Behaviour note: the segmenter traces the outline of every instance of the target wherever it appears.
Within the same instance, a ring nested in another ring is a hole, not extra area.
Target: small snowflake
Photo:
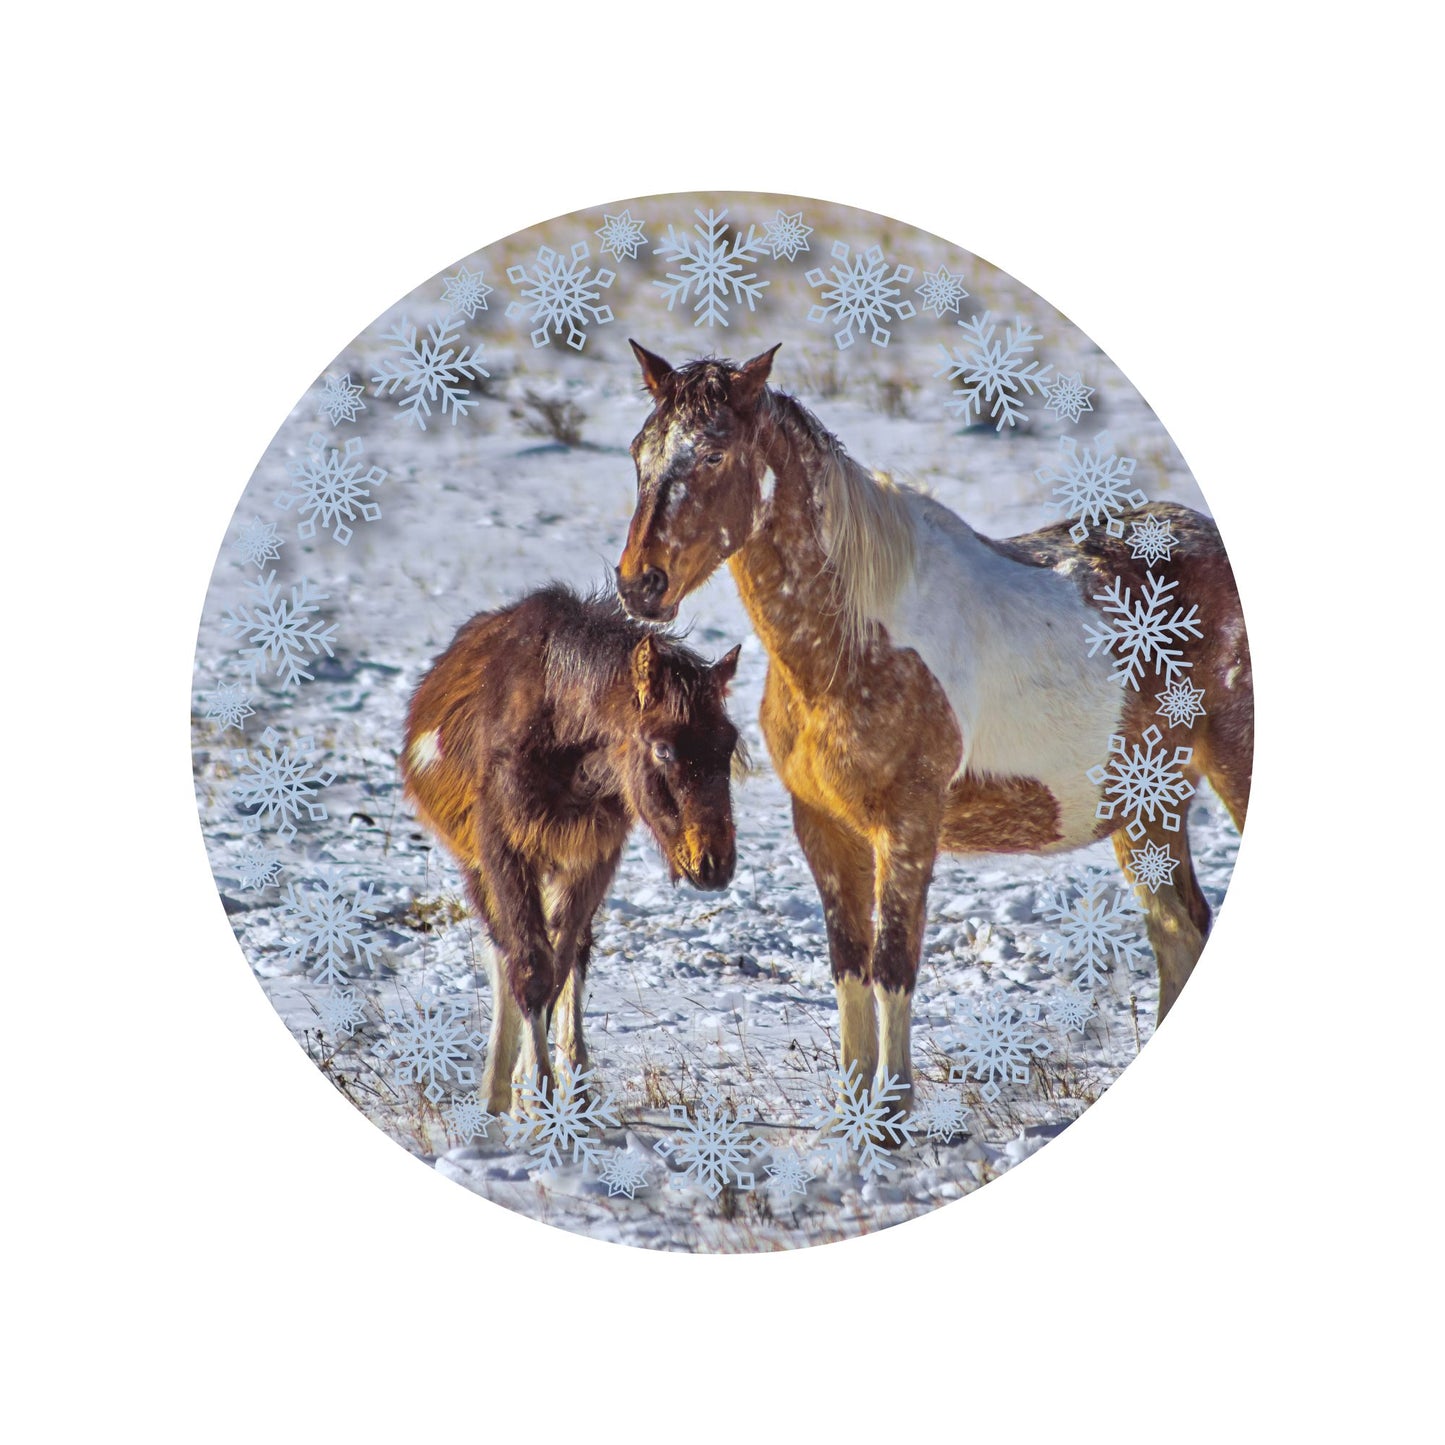
[[[337,542],[346,546],[354,533],[346,523],[357,520],[375,521],[382,515],[378,504],[364,500],[371,495],[371,488],[387,480],[387,472],[373,465],[363,472],[360,459],[364,449],[359,437],[349,437],[340,450],[328,446],[327,438],[319,432],[310,438],[308,457],[288,463],[288,470],[295,481],[295,490],[277,498],[276,506],[285,511],[295,506],[302,518],[296,530],[302,540],[314,538],[318,522],[323,531],[330,531]]]
[[[1028,1083],[1032,1058],[1049,1053],[1050,1045],[1035,1033],[1038,1022],[1038,1006],[1018,1006],[1010,1002],[1000,989],[993,988],[961,1026],[962,1070],[981,1084],[980,1096],[991,1104],[1001,1095],[1003,1083]]]
[[[475,1093],[464,1095],[453,1094],[450,1106],[443,1112],[449,1129],[465,1144],[469,1144],[479,1137],[486,1137],[488,1126],[495,1121],[494,1116],[483,1107]]]
[[[1074,982],[1081,987],[1096,988],[1104,982],[1109,961],[1123,968],[1138,961],[1143,945],[1132,935],[1141,913],[1132,897],[1121,889],[1112,888],[1103,877],[1091,876],[1078,881],[1076,888],[1067,888],[1045,899],[1040,914],[1052,923],[1056,939],[1047,946],[1051,964],[1068,966],[1074,974]]]
[[[766,1167],[770,1185],[785,1194],[806,1195],[808,1183],[817,1177],[815,1172],[809,1168],[807,1160],[796,1151],[790,1150],[774,1150]]]
[[[1051,993],[1046,1006],[1046,1012],[1050,1024],[1064,1033],[1082,1032],[1089,1020],[1095,1016],[1092,995],[1070,984]]]
[[[1169,561],[1174,547],[1178,544],[1172,534],[1170,521],[1151,514],[1134,521],[1128,538],[1133,558],[1143,560],[1151,567],[1162,561]]]
[[[593,1072],[585,1069],[574,1072],[565,1061],[559,1063],[553,1087],[533,1069],[521,1086],[520,1115],[504,1120],[504,1130],[509,1147],[522,1147],[545,1168],[559,1168],[568,1152],[575,1164],[599,1164],[599,1142],[592,1137],[593,1130],[618,1125],[612,1097],[594,1098],[588,1088]]]
[[[334,875],[290,884],[282,910],[281,929],[290,939],[283,945],[282,956],[288,961],[303,960],[306,966],[318,964],[315,981],[329,987],[343,987],[347,974],[342,965],[348,958],[369,968],[374,965],[379,942],[366,931],[376,918],[366,905],[371,901],[375,885],[369,880],[347,884]]]
[[[439,322],[428,323],[428,340],[419,343],[417,329],[404,317],[399,325],[384,333],[382,338],[392,343],[395,358],[388,355],[376,363],[377,373],[370,381],[376,396],[406,392],[398,406],[424,431],[434,402],[439,402],[442,415],[450,413],[453,425],[479,403],[463,383],[489,377],[490,373],[479,363],[483,346],[454,348],[460,338],[459,319],[450,313]]]
[[[1180,771],[1192,762],[1192,748],[1177,747],[1171,757],[1158,748],[1163,736],[1153,725],[1143,733],[1144,748],[1136,744],[1131,748],[1121,735],[1110,738],[1111,761],[1088,770],[1088,780],[1102,787],[1105,793],[1096,810],[1097,818],[1112,819],[1118,811],[1130,820],[1126,830],[1129,837],[1139,841],[1146,831],[1145,822],[1158,820],[1165,831],[1178,832],[1183,819],[1172,807],[1195,794],[1195,787]]]
[[[239,885],[244,891],[260,890],[274,885],[278,881],[281,869],[281,856],[254,838],[244,844],[236,860],[236,871]]]
[[[889,1157],[889,1148],[911,1143],[919,1125],[912,1116],[894,1107],[907,1094],[907,1088],[896,1075],[865,1083],[854,1064],[850,1064],[845,1072],[829,1072],[830,1098],[815,1102],[806,1126],[821,1130],[825,1152],[835,1164],[845,1164],[851,1152],[857,1155],[860,1171],[866,1179],[894,1170],[897,1166]]]
[[[1091,657],[1100,651],[1113,654],[1117,662],[1111,679],[1138,691],[1147,665],[1152,663],[1154,675],[1171,683],[1193,664],[1183,658],[1183,643],[1186,638],[1202,638],[1197,605],[1191,605],[1186,613],[1178,604],[1171,615],[1166,615],[1167,606],[1175,600],[1170,595],[1179,584],[1149,573],[1137,603],[1119,578],[1103,594],[1094,594],[1094,601],[1104,603],[1102,610],[1116,620],[1100,624],[1084,623]]]
[[[435,1104],[446,1094],[442,1084],[454,1082],[469,1088],[475,1085],[475,1069],[468,1059],[479,1054],[485,1042],[481,1033],[467,1028],[469,1011],[465,1002],[440,1000],[424,993],[408,1007],[400,1006],[387,1010],[385,1018],[391,1032],[375,1046],[380,1057],[391,1060],[394,1081],[399,1085],[425,1082],[424,1096]]]
[[[446,278],[442,298],[450,312],[459,313],[470,319],[475,319],[478,310],[488,310],[486,297],[491,294],[493,288],[485,283],[481,272],[473,273],[464,264],[455,275]]]
[[[1081,452],[1074,436],[1061,437],[1060,448],[1066,455],[1062,472],[1048,466],[1035,471],[1036,478],[1045,485],[1054,484],[1053,493],[1058,500],[1049,504],[1054,508],[1079,519],[1070,529],[1070,537],[1081,543],[1088,535],[1089,527],[1103,523],[1109,536],[1122,537],[1124,528],[1117,514],[1129,507],[1141,507],[1148,499],[1142,491],[1126,487],[1137,465],[1133,458],[1121,458],[1108,449],[1108,435],[1101,432],[1095,439],[1095,449],[1085,446]]]
[[[267,826],[276,828],[276,837],[284,842],[296,835],[295,821],[304,813],[310,822],[323,821],[328,816],[324,807],[313,801],[313,793],[335,781],[331,770],[313,771],[309,758],[314,746],[311,736],[299,738],[294,747],[282,746],[276,729],[268,727],[261,735],[261,748],[255,751],[237,750],[231,755],[239,775],[230,793],[238,808],[255,810],[245,816],[245,825],[251,832]]]
[[[600,1180],[607,1185],[609,1198],[623,1195],[630,1199],[635,1198],[637,1191],[650,1186],[647,1163],[629,1149],[615,1149],[602,1157],[598,1170]]]
[[[604,226],[593,232],[602,243],[600,250],[603,255],[609,254],[619,261],[636,259],[640,246],[647,244],[647,238],[643,231],[643,222],[631,218],[629,209],[625,209],[618,217],[604,212]]]
[[[232,545],[241,558],[259,568],[267,562],[279,560],[279,550],[285,543],[285,539],[279,536],[275,523],[267,520],[255,519],[242,526]]]
[[[328,594],[313,592],[311,583],[304,579],[291,589],[289,603],[282,593],[273,571],[246,584],[253,595],[251,602],[229,610],[221,622],[224,631],[245,635],[250,645],[241,649],[240,656],[250,660],[253,680],[258,668],[267,668],[291,687],[314,677],[304,666],[308,655],[334,657],[333,646],[336,624],[327,624],[319,617],[318,603],[328,600]]]
[[[714,1200],[728,1185],[743,1190],[753,1189],[757,1175],[748,1165],[769,1150],[767,1145],[747,1133],[743,1118],[735,1112],[731,1117],[717,1089],[710,1085],[704,1089],[691,1117],[683,1104],[670,1106],[671,1121],[682,1129],[677,1138],[659,1140],[654,1147],[658,1154],[681,1165],[682,1173],[671,1182],[674,1189],[684,1189],[691,1183],[698,1185]]]
[[[587,339],[584,326],[605,324],[613,320],[612,308],[600,303],[599,288],[610,288],[617,276],[611,270],[599,269],[595,274],[586,262],[590,254],[586,242],[580,241],[573,245],[568,258],[546,246],[540,247],[531,277],[523,265],[508,268],[508,280],[517,287],[530,280],[521,293],[523,299],[509,304],[506,314],[510,319],[525,315],[534,323],[542,323],[529,333],[534,347],[549,345],[553,331],[559,338],[565,332],[568,346],[580,352]]]
[[[1058,376],[1052,384],[1046,408],[1061,420],[1066,418],[1073,423],[1078,423],[1083,413],[1094,411],[1090,400],[1095,389],[1083,384],[1080,372],[1069,376]]]
[[[913,280],[913,267],[895,264],[890,274],[882,249],[878,245],[857,253],[849,263],[850,247],[840,240],[831,247],[835,264],[827,269],[833,274],[831,287],[823,267],[807,272],[805,278],[810,287],[822,288],[822,304],[814,305],[807,314],[810,321],[843,323],[833,337],[839,350],[846,349],[867,331],[873,344],[886,348],[892,335],[883,324],[891,319],[906,320],[917,314],[912,302],[898,299],[902,286]]]
[[[652,282],[667,300],[667,311],[696,295],[692,309],[697,315],[694,325],[728,325],[729,293],[733,304],[745,303],[752,312],[764,288],[770,284],[744,268],[759,260],[765,249],[763,239],[750,223],[746,236],[736,229],[730,242],[725,224],[728,211],[694,210],[698,220],[691,235],[669,224],[664,238],[652,251],[680,269],[666,273],[666,279]]]
[[[952,275],[945,267],[941,267],[935,272],[924,271],[924,284],[914,289],[922,299],[923,309],[941,316],[946,312],[959,313],[959,302],[969,295],[963,285],[961,277]]]
[[[970,1111],[964,1104],[959,1092],[929,1097],[916,1105],[913,1118],[925,1138],[947,1143],[955,1136],[965,1132],[965,1121]],[[952,1086],[961,1083],[967,1075],[961,1066],[952,1066],[949,1081]]]
[[[810,251],[807,239],[814,229],[803,222],[802,213],[786,213],[779,209],[776,213],[774,220],[766,223],[763,236],[760,244],[777,260],[785,256],[790,261],[795,261],[799,251]]]
[[[1200,716],[1207,715],[1202,703],[1204,688],[1195,688],[1184,676],[1171,682],[1164,691],[1155,695],[1155,700],[1160,704],[1155,714],[1165,717],[1170,726],[1181,725],[1191,728]]]
[[[1128,868],[1136,884],[1148,887],[1151,893],[1156,893],[1161,885],[1172,884],[1173,874],[1179,864],[1168,847],[1149,839],[1143,849],[1131,850]]]
[[[319,400],[317,416],[326,418],[333,427],[343,422],[355,422],[361,410],[366,409],[363,398],[364,390],[361,385],[353,385],[349,372],[339,376],[329,374],[325,377]]]
[[[947,375],[949,380],[963,379],[964,385],[953,390],[955,399],[947,404],[948,411],[965,418],[971,415],[981,423],[988,405],[987,417],[997,419],[995,430],[1001,432],[1005,424],[1014,426],[1028,418],[1019,397],[1037,394],[1046,399],[1050,389],[1048,375],[1052,365],[1024,360],[1034,352],[1033,343],[1042,338],[1021,318],[1016,318],[1014,326],[1006,328],[1004,342],[995,341],[997,326],[990,312],[956,323],[963,329],[971,344],[963,348],[941,347],[945,362],[934,375]]]
[[[255,710],[251,705],[252,698],[237,684],[223,684],[206,696],[207,710],[205,716],[207,721],[218,723],[223,728],[244,729],[244,718],[254,715]]]
[[[322,997],[316,1004],[323,1030],[334,1038],[353,1036],[357,1027],[365,1021],[364,1009],[352,989],[334,989]]]

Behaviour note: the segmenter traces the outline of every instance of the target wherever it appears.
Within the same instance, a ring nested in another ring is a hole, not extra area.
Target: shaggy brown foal
[[[592,919],[616,870],[626,837],[639,817],[651,830],[672,873],[705,890],[726,888],[736,865],[729,774],[738,736],[723,703],[739,648],[711,666],[672,637],[626,618],[613,598],[585,598],[554,584],[503,610],[480,614],[465,624],[416,689],[409,708],[401,767],[407,796],[462,869],[469,900],[495,945],[488,960],[495,1004],[482,1087],[490,1112],[511,1108],[514,1075],[554,1087],[546,1033],[555,1010],[557,1049],[576,1072],[588,1065],[582,1025],[583,988],[592,942]]]

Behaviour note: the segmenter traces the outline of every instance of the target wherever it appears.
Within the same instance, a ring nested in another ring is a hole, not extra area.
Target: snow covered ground
[[[968,253],[904,226],[835,207],[754,196],[641,199],[558,220],[483,250],[412,293],[337,356],[283,424],[248,485],[220,554],[200,628],[193,709],[197,800],[218,887],[246,958],[289,1028],[343,1095],[407,1149],[485,1197],[551,1223],[644,1247],[731,1252],[812,1244],[884,1228],[969,1192],[1038,1149],[1099,1097],[1152,1033],[1157,989],[1148,945],[1110,971],[1082,1033],[1049,1020],[1068,970],[1050,960],[1046,888],[1095,864],[1115,876],[1107,843],[1063,859],[942,858],[936,872],[913,1024],[921,1097],[966,1107],[963,1134],[908,1144],[875,1173],[819,1153],[809,1105],[829,1096],[838,1034],[821,911],[756,724],[766,661],[724,572],[683,606],[693,645],[712,656],[743,642],[732,707],[759,769],[735,794],[740,860],[733,886],[721,896],[672,887],[649,841],[635,835],[601,915],[586,1018],[598,1099],[611,1098],[614,1119],[597,1138],[615,1188],[624,1155],[643,1167],[635,1198],[610,1190],[600,1166],[539,1160],[495,1122],[469,1142],[462,1104],[490,1013],[482,939],[463,906],[454,869],[402,803],[396,763],[405,702],[421,674],[465,619],[556,577],[580,586],[606,583],[626,532],[635,481],[626,445],[646,414],[627,336],[676,361],[704,354],[750,355],[782,340],[773,381],[801,397],[862,461],[929,489],[983,532],[1007,536],[1059,519],[1035,471],[1057,465],[1062,436],[1090,442],[1103,430],[1149,498],[1205,504],[1165,430],[1117,369],[1052,307]],[[1003,326],[1022,316],[1039,333],[1032,356],[1095,389],[1078,425],[1033,401],[1018,427],[966,426],[945,409],[954,392],[939,348],[966,344],[955,322],[989,310]],[[450,312],[457,321],[440,349],[483,346],[455,425],[436,397],[424,430],[406,409],[405,355],[386,335],[405,319],[425,330]],[[696,249],[708,242],[693,206],[729,210],[721,241],[769,224],[776,256],[755,246],[735,272],[768,280],[752,309],[729,288],[725,326],[694,325]],[[870,343],[871,323],[839,350],[840,316],[807,319],[860,254],[875,244],[912,317],[889,314],[887,348]],[[248,830],[234,793],[271,757],[305,758],[325,818],[297,817],[295,837]],[[270,573],[273,599],[316,606],[317,656],[303,641],[305,680],[264,655],[255,685],[243,651],[256,628],[227,625],[253,616]],[[709,1190],[683,1170],[691,1120],[711,1106],[757,1146],[755,1187]],[[1027,1080],[950,1079],[975,1017],[999,992],[1028,1049]],[[1207,793],[1189,805],[1197,871],[1214,907],[1228,888],[1238,836]],[[348,471],[361,487],[345,544],[300,499],[307,461]],[[433,1100],[396,1066],[420,1024],[441,1018],[458,1047]],[[535,310],[586,267],[617,273],[605,287],[591,274],[563,332],[534,347]],[[597,230],[626,209],[647,234],[635,257],[599,254]],[[331,981],[319,923],[323,905],[342,919]],[[670,314],[658,285],[671,272],[695,281]],[[801,207],[808,249],[787,258],[798,232],[776,219]],[[370,380],[397,362],[404,372],[395,393],[378,396]],[[814,1179],[788,1181],[786,1159],[805,1159]],[[353,1020],[334,1013],[338,989],[349,990]],[[968,298],[952,297],[940,266],[963,281]],[[927,299],[957,300],[959,312],[926,310]],[[680,246],[655,257],[671,223]],[[345,923],[359,886],[366,915]]]

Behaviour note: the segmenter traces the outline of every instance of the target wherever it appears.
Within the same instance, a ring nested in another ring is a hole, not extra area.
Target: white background
[[[1438,123],[1420,6],[787,6],[485,6],[85,7],[9,22],[5,115],[7,648],[6,1213],[7,1410],[17,1440],[616,1439],[1142,1440],[1423,1438],[1438,1404],[1439,939],[1436,908],[1438,634],[1413,639],[1439,559],[1439,384]],[[414,1163],[348,1107],[298,1051],[249,976],[215,898],[191,804],[187,729],[190,652],[211,563],[242,485],[276,425],[338,346],[404,291],[471,249],[544,217],[638,193],[713,186],[831,198],[904,218],[987,256],[1061,307],[1121,365],[1169,426],[1222,522],[1252,627],[1260,707],[1255,801],[1229,900],[1186,1000],[1109,1095],[1045,1152],[971,1199],[882,1236],[771,1259],[664,1258],[574,1238],[493,1208]]]

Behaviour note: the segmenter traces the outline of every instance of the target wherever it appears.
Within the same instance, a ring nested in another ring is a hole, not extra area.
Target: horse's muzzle
[[[689,882],[700,891],[721,891],[730,884],[736,868],[736,849],[729,849],[725,856],[705,853],[687,873]]]
[[[666,573],[655,567],[649,567],[633,580],[624,579],[620,568],[616,569],[618,595],[625,611],[636,620],[659,623],[671,622],[677,615],[678,607],[676,603],[664,607],[662,600],[668,590],[668,578]]]

